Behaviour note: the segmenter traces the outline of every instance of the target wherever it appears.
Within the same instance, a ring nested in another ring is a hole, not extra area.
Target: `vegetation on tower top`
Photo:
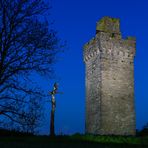
[[[115,18],[107,17],[108,16],[104,17],[98,22],[97,21],[97,25],[96,29],[97,31],[101,31],[111,33],[115,33],[120,34],[120,23],[119,19]]]

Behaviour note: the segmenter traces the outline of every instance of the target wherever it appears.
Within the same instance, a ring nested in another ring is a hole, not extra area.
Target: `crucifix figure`
[[[51,109],[51,116],[50,119],[51,117],[50,122],[50,136],[55,136],[54,125],[54,119],[55,113],[56,103],[55,96],[58,92],[57,93],[58,88],[58,84],[56,83],[54,83],[54,85],[53,90],[48,93],[51,95],[51,102],[50,100],[52,108]]]

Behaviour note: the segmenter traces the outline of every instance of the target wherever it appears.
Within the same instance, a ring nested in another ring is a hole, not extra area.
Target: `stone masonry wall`
[[[102,37],[102,32],[101,35],[100,39],[102,52],[101,57],[101,81],[102,85],[101,90],[101,129],[100,133],[102,134],[129,135],[134,135],[135,133],[135,122],[134,97],[134,79],[133,70],[134,72],[133,65],[133,53],[131,53],[133,47],[125,44],[127,43],[116,43],[116,41],[113,37],[109,39],[107,34],[106,33],[107,37],[105,38]]]

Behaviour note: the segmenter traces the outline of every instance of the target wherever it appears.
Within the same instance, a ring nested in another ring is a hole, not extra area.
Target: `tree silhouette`
[[[42,95],[39,90],[33,82],[31,75],[33,75],[33,72],[36,72],[41,75],[49,75],[53,72],[52,65],[55,60],[55,55],[61,50],[59,43],[56,32],[52,29],[51,24],[47,19],[48,11],[50,6],[43,0],[0,0],[0,115],[7,117],[13,121],[20,124],[20,116],[22,119],[24,125],[26,120],[27,121],[29,116],[26,116],[25,109],[28,102],[31,98],[39,99]]]
[[[143,136],[148,136],[148,123],[146,123],[143,127],[141,131],[139,131],[138,135]]]

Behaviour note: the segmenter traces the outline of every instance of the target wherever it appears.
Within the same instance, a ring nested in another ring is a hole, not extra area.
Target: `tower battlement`
[[[126,39],[123,39],[120,30],[120,20],[115,18],[103,17],[97,24],[95,37],[93,38],[87,43],[84,46],[83,52],[86,69],[86,133],[98,134],[107,135],[111,134],[112,135],[135,135],[135,119],[134,96],[134,67],[133,63],[135,54],[136,42],[135,38],[131,37],[127,37]]]
[[[118,55],[121,56],[134,57],[135,54],[136,40],[134,37],[128,37],[125,39],[122,38],[120,30],[120,23],[119,19],[111,18],[107,17],[103,17],[99,22],[97,22],[96,32],[96,36],[84,45],[84,61],[86,61],[91,58],[94,54],[94,56],[99,53],[103,53],[107,54],[109,53],[112,57],[113,55],[118,56]],[[102,48],[100,48],[100,46],[105,46]],[[114,49],[111,47],[115,47]]]

